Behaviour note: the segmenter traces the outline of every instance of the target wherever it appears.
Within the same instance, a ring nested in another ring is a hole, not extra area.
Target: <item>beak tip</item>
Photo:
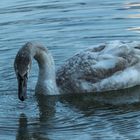
[[[22,95],[19,99],[22,101],[26,100],[25,99]]]

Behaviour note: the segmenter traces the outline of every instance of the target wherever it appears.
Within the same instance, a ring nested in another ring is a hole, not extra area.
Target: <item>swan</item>
[[[19,99],[23,101],[26,99],[28,75],[31,68],[32,61],[33,57],[38,63],[39,69],[38,80],[35,88],[35,92],[44,94],[49,95],[55,95],[64,93],[68,94],[75,93],[82,93],[103,92],[113,90],[117,90],[132,87],[140,84],[140,42],[136,41],[110,41],[105,43],[104,43],[90,47],[83,51],[77,53],[66,61],[63,65],[59,67],[57,71],[55,70],[55,66],[53,58],[51,54],[48,49],[41,44],[40,43],[28,42],[19,50],[15,58],[14,67],[16,75],[18,82],[18,95]]]

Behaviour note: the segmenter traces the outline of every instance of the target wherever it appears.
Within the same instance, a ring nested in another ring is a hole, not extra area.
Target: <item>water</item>
[[[140,17],[140,4],[139,0],[119,0],[115,1],[111,0],[73,0],[69,1],[59,0],[39,0],[41,1],[33,0],[1,0],[0,13],[0,140],[49,140],[101,140],[123,140],[140,139],[140,87],[136,87],[128,90],[118,91],[95,95],[67,96],[35,97],[34,94],[34,88],[37,76],[36,74],[38,70],[36,63],[34,62],[29,81],[28,94],[28,99],[24,102],[19,101],[17,97],[17,83],[13,68],[13,64],[16,53],[23,44],[28,41],[39,41],[46,45],[52,53],[55,59],[56,67],[60,66],[62,63],[74,53],[89,46],[111,40],[139,40],[140,26],[139,27]]]

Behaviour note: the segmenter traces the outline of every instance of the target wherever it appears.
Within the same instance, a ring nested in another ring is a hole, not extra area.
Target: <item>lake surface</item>
[[[69,1],[63,0],[39,0],[1,0],[0,11],[0,140],[82,140],[136,140],[140,139],[140,87],[125,90],[94,95],[70,96],[52,96],[46,97],[40,96],[34,97],[34,88],[37,78],[38,68],[36,63],[34,61],[28,84],[28,99],[24,102],[19,101],[17,95],[17,83],[13,67],[14,58],[19,48],[27,41],[39,41],[46,45],[52,53],[55,59],[56,67],[60,66],[61,64],[75,52],[93,45],[111,40],[139,40],[140,36],[140,4],[139,0],[84,0],[73,0]]]

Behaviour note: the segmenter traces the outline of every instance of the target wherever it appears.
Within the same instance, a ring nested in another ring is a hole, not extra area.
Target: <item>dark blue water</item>
[[[46,45],[52,53],[55,59],[56,67],[60,66],[64,61],[78,51],[99,43],[111,40],[139,40],[140,36],[140,4],[139,0],[119,0],[115,1],[111,0],[73,0],[69,1],[63,0],[39,0],[41,1],[33,0],[1,0],[0,3],[0,140],[64,140],[123,140],[140,139],[140,87],[137,87],[123,91],[112,92],[96,95],[68,96],[34,97],[34,87],[36,82],[38,70],[36,63],[34,62],[29,81],[28,92],[28,99],[23,103],[17,99],[17,83],[13,67],[14,58],[19,48],[27,41],[39,41]]]

